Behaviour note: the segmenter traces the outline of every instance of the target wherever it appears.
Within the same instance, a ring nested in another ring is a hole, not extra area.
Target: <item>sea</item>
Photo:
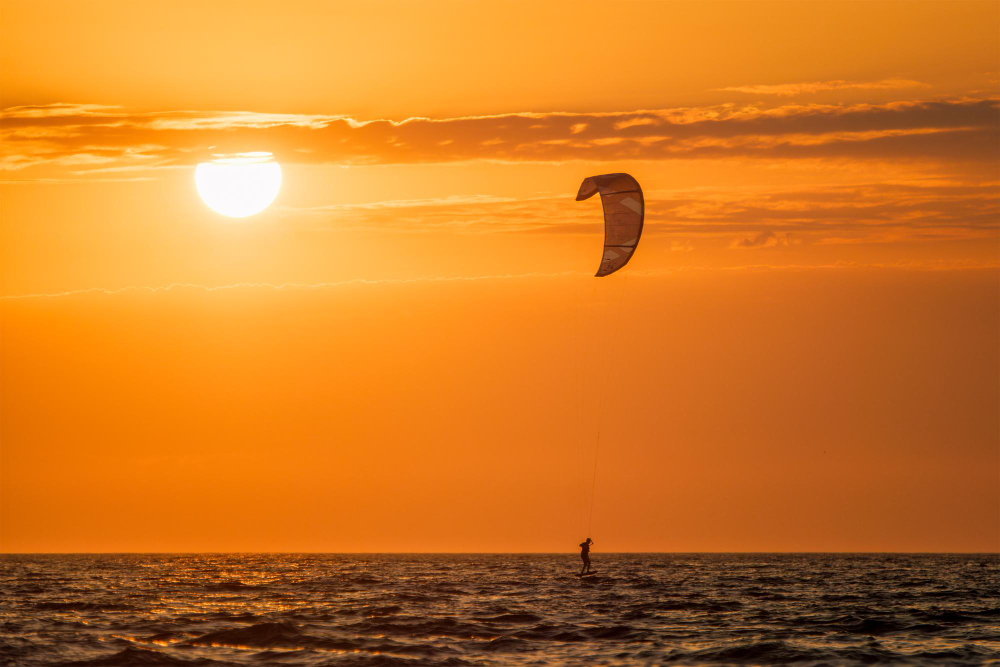
[[[0,661],[4,665],[120,666],[309,665],[705,665],[1000,664],[1000,557],[996,554],[593,554],[595,575],[580,578],[578,554],[476,554],[454,555],[356,554],[185,554],[7,555],[0,557]]]

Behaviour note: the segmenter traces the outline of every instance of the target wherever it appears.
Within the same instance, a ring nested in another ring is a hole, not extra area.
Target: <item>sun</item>
[[[251,152],[219,156],[212,161],[199,164],[195,171],[195,181],[198,192],[205,203],[216,212],[229,217],[240,218],[251,216],[262,211],[272,203],[280,190],[282,179],[281,167],[268,152]]]

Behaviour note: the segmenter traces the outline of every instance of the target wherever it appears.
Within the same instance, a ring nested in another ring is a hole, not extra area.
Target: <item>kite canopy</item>
[[[589,198],[599,192],[601,196],[605,222],[605,232],[604,253],[596,276],[601,277],[609,275],[625,266],[634,253],[640,238],[644,220],[644,201],[641,189],[637,181],[630,174],[614,173],[589,177],[584,180],[575,199],[581,201]]]

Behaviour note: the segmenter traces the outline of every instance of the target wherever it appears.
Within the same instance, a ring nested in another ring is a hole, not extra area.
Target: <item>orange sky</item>
[[[52,2],[0,0],[0,373],[0,547],[1,551],[566,551],[587,532],[596,433],[602,432],[591,534],[600,549],[618,551],[998,551],[1000,540],[1000,6],[995,2],[758,3],[608,3]],[[201,203],[193,183],[194,166],[219,152],[271,151],[284,169],[283,189],[270,209],[249,219],[224,219]],[[627,170],[644,186],[647,224],[634,261],[614,277],[593,279],[600,255],[599,203],[572,201],[582,177]]]

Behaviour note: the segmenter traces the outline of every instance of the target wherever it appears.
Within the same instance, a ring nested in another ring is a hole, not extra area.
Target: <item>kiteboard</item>
[[[593,570],[585,573],[578,573],[577,576],[580,577],[584,577],[596,574],[597,570]]]

